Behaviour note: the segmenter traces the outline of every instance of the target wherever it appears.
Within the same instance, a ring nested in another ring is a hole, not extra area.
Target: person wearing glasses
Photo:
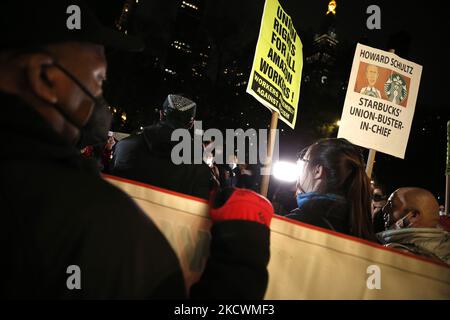
[[[370,181],[365,172],[364,160],[359,148],[346,140],[333,138],[320,140],[310,146],[303,149],[299,154],[298,164],[300,173],[297,183],[297,200],[298,208],[292,211],[287,217],[303,222],[327,229],[372,241],[377,241],[373,230],[371,216],[371,190]]]

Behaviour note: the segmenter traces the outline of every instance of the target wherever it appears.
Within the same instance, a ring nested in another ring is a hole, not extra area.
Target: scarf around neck
[[[336,194],[333,194],[329,193],[325,194],[314,192],[310,192],[308,193],[301,193],[297,195],[297,204],[299,209],[302,209],[305,205],[306,204],[311,201],[322,200],[329,200],[335,202],[341,202],[346,203],[346,201],[344,197]]]

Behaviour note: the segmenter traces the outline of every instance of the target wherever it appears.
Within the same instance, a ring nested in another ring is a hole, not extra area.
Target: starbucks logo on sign
[[[407,89],[406,82],[402,76],[398,74],[394,73],[388,78],[384,85],[384,91],[389,101],[399,104],[403,101],[404,101],[407,96],[408,92]]]

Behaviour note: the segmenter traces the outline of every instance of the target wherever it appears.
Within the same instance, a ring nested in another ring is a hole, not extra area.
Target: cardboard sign
[[[261,25],[258,41],[252,68],[247,88],[247,92],[258,100],[258,101],[271,110],[278,113],[281,120],[294,129],[295,127],[300,90],[301,73],[303,64],[302,43],[295,29],[291,18],[283,9],[277,0],[266,0]]]
[[[405,154],[414,113],[419,87],[422,70],[422,66],[401,58],[393,53],[387,52],[358,44],[356,50],[342,114],[338,137],[345,138],[355,144],[363,147],[376,150],[403,159]]]

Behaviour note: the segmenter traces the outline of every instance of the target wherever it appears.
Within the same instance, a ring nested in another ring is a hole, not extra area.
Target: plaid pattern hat
[[[163,110],[167,113],[168,113],[174,110],[181,112],[187,112],[191,114],[195,117],[196,107],[196,103],[191,100],[180,95],[174,94],[169,94],[163,104]]]
[[[196,103],[189,99],[179,94],[169,94],[165,100],[163,104],[163,110],[168,120],[172,122],[177,122],[179,126],[186,124],[194,120],[196,113]]]

